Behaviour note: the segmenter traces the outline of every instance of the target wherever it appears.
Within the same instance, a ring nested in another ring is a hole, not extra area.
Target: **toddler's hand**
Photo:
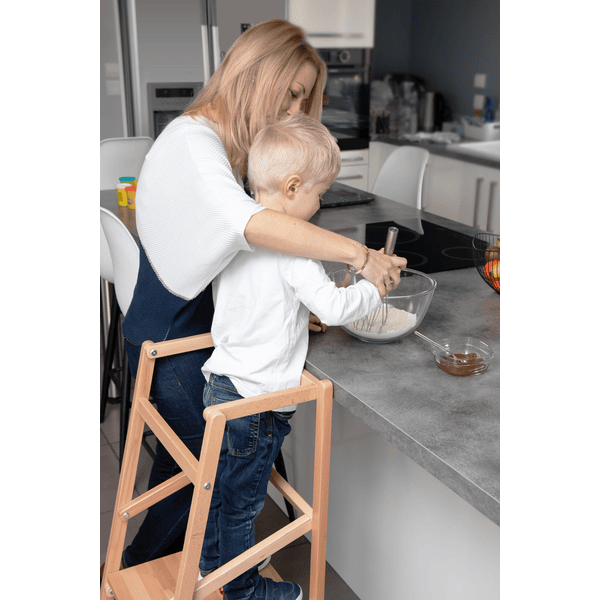
[[[309,315],[309,324],[308,326],[310,331],[321,332],[325,332],[327,329],[327,325],[323,324],[317,316],[311,313]]]

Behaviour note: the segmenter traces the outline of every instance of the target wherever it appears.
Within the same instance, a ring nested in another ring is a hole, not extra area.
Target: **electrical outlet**
[[[474,79],[474,87],[482,89],[486,87],[486,74],[475,74]]]
[[[475,94],[474,96],[474,100],[473,107],[476,111],[478,109],[482,111],[485,105],[485,96],[482,94]]]

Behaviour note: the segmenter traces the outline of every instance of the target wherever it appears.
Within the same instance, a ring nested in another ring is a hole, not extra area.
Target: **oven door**
[[[322,122],[337,140],[341,150],[365,149],[369,147],[369,86],[365,78],[365,70],[361,68],[341,68],[328,68],[328,78],[324,93]]]

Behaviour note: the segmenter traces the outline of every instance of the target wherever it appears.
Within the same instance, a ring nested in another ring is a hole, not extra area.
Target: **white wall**
[[[328,562],[362,600],[499,600],[499,527],[484,516],[344,408],[334,401],[327,553]],[[292,421],[292,433],[285,441],[283,450],[290,483],[312,504],[312,467],[314,455],[314,403],[300,405]],[[271,487],[270,496],[285,510],[280,494]]]

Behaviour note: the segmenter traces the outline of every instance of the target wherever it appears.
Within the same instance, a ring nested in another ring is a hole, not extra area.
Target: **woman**
[[[122,327],[134,375],[137,368],[141,344],[146,340],[160,341],[209,332],[213,313],[210,283],[239,250],[251,251],[249,244],[315,259],[348,263],[383,291],[395,289],[407,260],[367,251],[363,245],[284,214],[259,207],[244,192],[239,182],[246,175],[248,151],[255,133],[278,118],[301,110],[320,120],[326,67],[299,28],[283,20],[270,20],[250,28],[235,42],[218,70],[181,117],[174,120],[159,136],[146,158],[139,180],[136,198],[136,221],[141,244],[140,267],[134,296]],[[199,456],[204,429],[202,393],[205,381],[200,369],[211,352],[200,351],[157,360],[151,394],[161,414],[194,454]],[[123,566],[132,566],[180,550],[192,496],[190,485],[151,508],[134,540],[123,554]],[[180,470],[159,442],[149,482],[150,489]],[[284,596],[269,584],[268,600]]]

